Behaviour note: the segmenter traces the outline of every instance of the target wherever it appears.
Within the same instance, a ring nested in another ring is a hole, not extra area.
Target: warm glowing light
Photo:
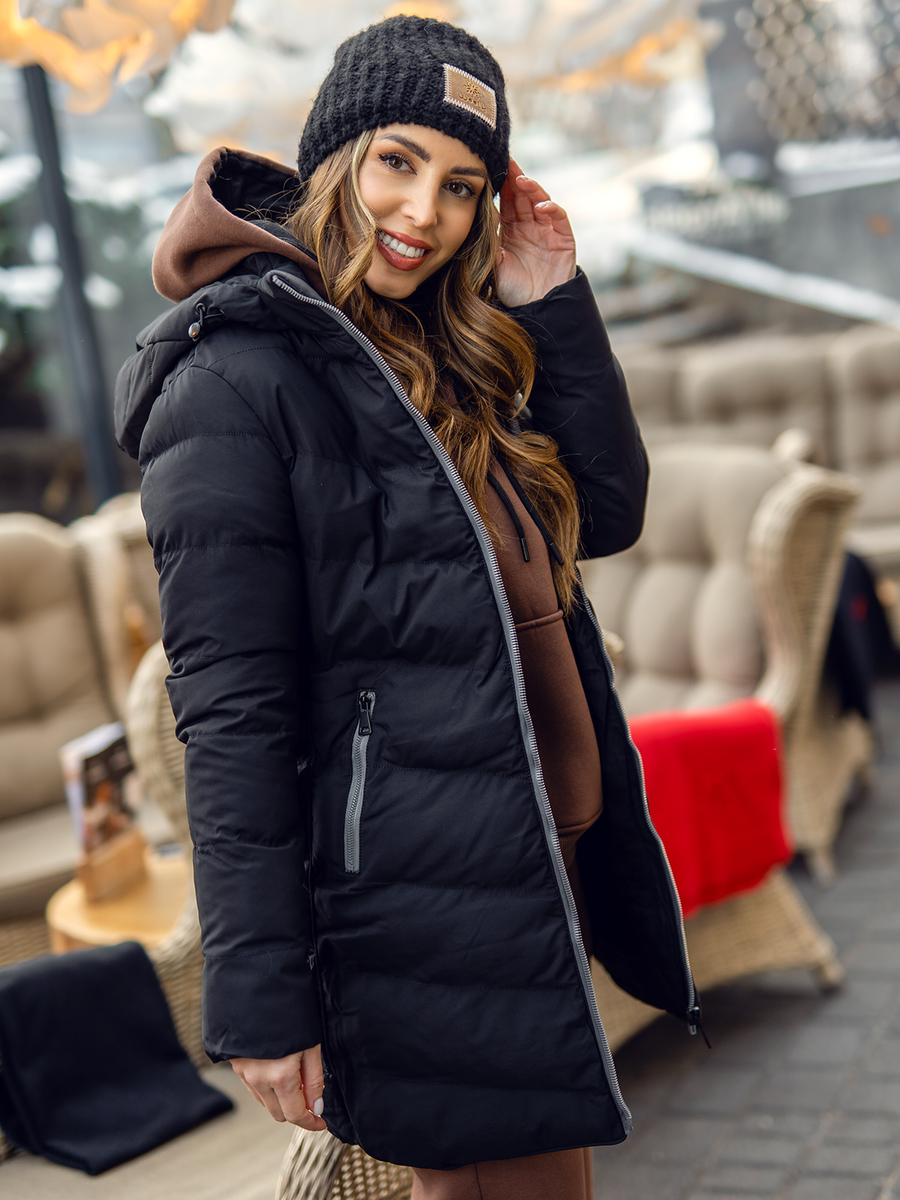
[[[193,30],[214,31],[229,21],[234,0],[90,0],[54,5],[55,20],[52,27],[33,16],[21,16],[21,0],[0,0],[0,58],[20,66],[38,62],[49,74],[71,85],[69,106],[76,111],[93,111],[107,101],[114,80],[127,80],[142,72],[158,70],[165,65],[176,45]]]
[[[703,46],[701,33],[696,22],[688,18],[677,18],[670,21],[661,29],[644,35],[624,52],[604,56],[589,67],[572,72],[558,79],[541,81],[546,85],[552,84],[571,92],[601,89],[622,82],[651,87],[664,85],[676,78],[701,75],[703,68]]]

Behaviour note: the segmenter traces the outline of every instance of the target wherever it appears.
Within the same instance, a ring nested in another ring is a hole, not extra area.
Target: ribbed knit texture
[[[508,170],[510,125],[502,69],[486,47],[463,29],[429,18],[398,16],[370,26],[343,42],[336,51],[333,67],[321,85],[301,137],[298,160],[299,176],[305,181],[322,162],[341,145],[368,130],[394,123],[415,124],[430,127],[460,140],[486,163],[494,191],[499,191]],[[445,100],[445,63],[464,72],[494,90],[496,98],[496,129],[482,117]]]

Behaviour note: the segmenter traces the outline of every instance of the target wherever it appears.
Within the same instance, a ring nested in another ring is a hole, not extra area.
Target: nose
[[[407,194],[401,207],[401,214],[418,229],[427,229],[432,227],[437,223],[438,201],[437,188],[428,181],[420,178]]]

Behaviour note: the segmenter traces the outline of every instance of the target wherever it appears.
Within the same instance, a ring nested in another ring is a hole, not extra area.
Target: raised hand
[[[498,297],[506,307],[516,307],[541,298],[558,285],[575,276],[575,240],[565,209],[551,200],[541,185],[523,175],[517,163],[511,159],[509,172],[500,192],[501,252],[497,272]]]

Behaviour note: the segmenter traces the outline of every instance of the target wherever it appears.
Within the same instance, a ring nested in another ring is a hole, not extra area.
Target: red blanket
[[[792,855],[781,821],[782,788],[779,729],[776,716],[764,705],[749,699],[710,710],[659,712],[636,717],[630,721],[632,737],[642,757],[651,818],[666,848],[686,917],[704,907],[756,886],[774,866],[787,862]]]

